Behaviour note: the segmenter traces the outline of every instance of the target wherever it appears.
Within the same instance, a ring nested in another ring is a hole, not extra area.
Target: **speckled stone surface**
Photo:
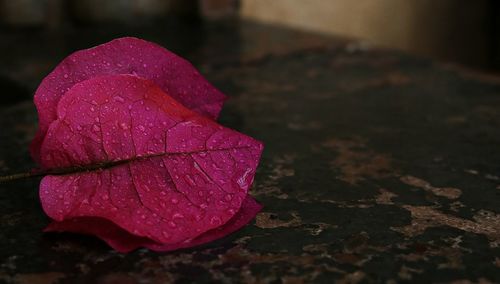
[[[39,178],[0,184],[0,283],[165,283],[172,282],[317,283],[400,282],[434,282],[479,283],[500,282],[500,79],[486,76],[391,51],[374,50],[353,42],[249,23],[231,24],[179,29],[175,32],[162,29],[132,30],[129,34],[157,42],[192,60],[205,76],[230,97],[220,117],[220,122],[263,141],[266,146],[251,194],[265,206],[254,222],[238,232],[215,242],[195,248],[162,254],[141,250],[125,255],[116,253],[95,238],[66,234],[42,234],[41,229],[49,223],[40,207],[37,193]],[[44,74],[69,52],[126,34],[111,27],[96,34],[90,30],[72,31],[54,37],[50,44],[42,40],[34,51],[37,36],[0,33],[1,73],[11,79],[1,79],[17,94],[2,97],[0,112],[0,173],[20,172],[34,166],[28,155],[28,144],[35,132],[36,118],[30,94]]]

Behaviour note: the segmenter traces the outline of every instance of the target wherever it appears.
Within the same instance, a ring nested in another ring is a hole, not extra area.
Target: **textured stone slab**
[[[393,52],[372,50],[342,41],[245,23],[233,28],[224,27],[220,34],[205,32],[206,40],[190,53],[211,82],[231,97],[220,117],[221,123],[257,138],[266,144],[253,191],[254,197],[265,206],[253,224],[228,237],[198,248],[162,254],[142,250],[126,255],[117,254],[96,239],[81,236],[41,234],[41,230],[47,223],[37,199],[38,179],[19,181],[0,185],[0,281],[26,283],[85,283],[98,280],[104,283],[158,283],[176,280],[180,282],[266,282],[281,281],[285,283],[318,282],[331,283],[332,279],[353,283],[360,281],[384,281],[445,282],[459,280],[499,282],[500,254],[500,152],[497,147],[500,143],[500,84],[497,80]],[[17,172],[33,166],[26,148],[35,130],[34,108],[30,101],[3,107],[0,111],[0,168],[2,172]],[[211,44],[225,34],[239,47],[237,51]],[[251,38],[242,32],[253,30]],[[267,42],[280,42],[275,47]]]

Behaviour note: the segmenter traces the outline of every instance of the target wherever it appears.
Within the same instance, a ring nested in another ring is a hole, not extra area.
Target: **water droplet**
[[[246,190],[248,189],[248,182],[247,184],[246,179],[249,173],[252,171],[251,168],[248,168],[245,172],[237,181],[237,182],[241,189]]]
[[[177,224],[175,222],[171,221],[167,223],[169,224],[168,225],[173,228],[177,227]]]
[[[127,130],[128,128],[128,124],[124,122],[122,122],[121,124],[120,122],[120,126],[123,130]]]
[[[68,78],[69,77],[68,74],[64,74],[64,78]]]
[[[169,235],[166,231],[162,231],[162,233],[163,237],[167,239],[170,238],[170,233]]]
[[[97,125],[93,125],[93,128],[92,129],[96,132],[100,131],[100,127]]]
[[[227,201],[231,201],[232,199],[232,195],[231,194],[227,194],[225,197],[226,202]]]
[[[141,131],[145,131],[145,127],[141,125],[140,124],[137,128]]]
[[[114,99],[115,101],[120,102],[124,102],[124,98],[120,96],[115,96]]]
[[[173,216],[174,220],[176,218],[184,218],[184,215],[183,215],[179,213],[175,213]]]
[[[221,219],[217,216],[215,216],[211,218],[210,223],[213,225],[220,225],[221,223]]]
[[[185,181],[191,186],[196,186],[196,184],[194,180],[190,175],[186,175],[185,177]]]
[[[178,204],[179,203],[178,199],[174,198],[172,198],[171,201],[173,204]]]

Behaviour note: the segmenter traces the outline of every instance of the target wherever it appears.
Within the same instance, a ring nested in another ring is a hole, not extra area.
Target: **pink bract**
[[[58,101],[56,119],[49,126],[40,151],[41,166],[45,169],[56,169],[79,168],[88,170],[62,175],[48,175],[43,178],[40,185],[40,196],[43,209],[57,223],[47,230],[58,230],[67,227],[69,231],[95,234],[123,252],[139,245],[160,250],[169,250],[200,243],[192,240],[211,240],[230,232],[242,224],[232,225],[232,219],[249,221],[258,210],[255,204],[242,208],[254,176],[263,147],[261,143],[252,138],[221,126],[215,122],[188,109],[168,95],[153,82],[133,75],[106,75],[89,79],[76,84]],[[130,235],[132,245],[96,230],[94,226],[89,226],[89,220],[104,224],[109,223]]]
[[[132,74],[152,81],[172,97],[188,108],[202,115],[216,119],[225,100],[225,96],[200,75],[198,71],[187,61],[167,50],[153,43],[130,37],[126,37],[113,40],[107,43],[88,49],[78,51],[67,57],[42,81],[35,94],[34,100],[39,116],[39,129],[31,145],[30,150],[34,159],[39,162],[40,147],[50,124],[57,118],[56,111],[59,101],[71,87],[75,84],[94,77],[110,74]]]
[[[143,247],[156,251],[166,252],[183,248],[187,248],[207,243],[218,239],[238,230],[252,220],[262,207],[252,197],[247,196],[238,212],[227,223],[222,226],[206,232],[193,239],[174,244],[163,244],[155,242],[148,238],[140,237],[136,236],[117,226],[113,223],[105,219],[88,217],[76,218],[67,220],[60,222],[53,222],[44,230],[47,232],[67,232],[88,234],[97,236],[117,251],[124,253]]]

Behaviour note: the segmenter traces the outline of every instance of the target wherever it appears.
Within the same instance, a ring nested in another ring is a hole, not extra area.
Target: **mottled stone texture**
[[[42,235],[41,230],[48,222],[40,207],[37,194],[39,179],[26,180],[0,185],[0,281],[19,283],[125,283],[206,282],[287,283],[318,282],[330,283],[334,279],[342,283],[373,282],[499,282],[500,256],[500,153],[497,148],[500,143],[500,80],[397,53],[367,49],[361,45],[248,23],[227,26],[206,26],[198,33],[147,32],[139,35],[162,44],[193,60],[207,78],[230,97],[219,122],[263,141],[266,145],[252,193],[265,207],[253,223],[242,230],[221,240],[196,248],[163,254],[142,250],[126,255],[118,254],[96,239],[74,235]],[[17,172],[32,167],[27,148],[35,130],[35,111],[31,101],[11,104],[0,109],[0,168],[2,172]],[[34,47],[27,45],[13,52],[9,58],[2,57],[13,78],[23,82],[31,89],[38,78],[64,54],[62,47],[51,53],[34,54],[29,61],[18,55]],[[110,29],[99,36],[84,30],[78,48],[124,33]],[[33,38],[17,37],[17,42],[29,43]],[[0,45],[2,51],[7,50],[4,40]]]

